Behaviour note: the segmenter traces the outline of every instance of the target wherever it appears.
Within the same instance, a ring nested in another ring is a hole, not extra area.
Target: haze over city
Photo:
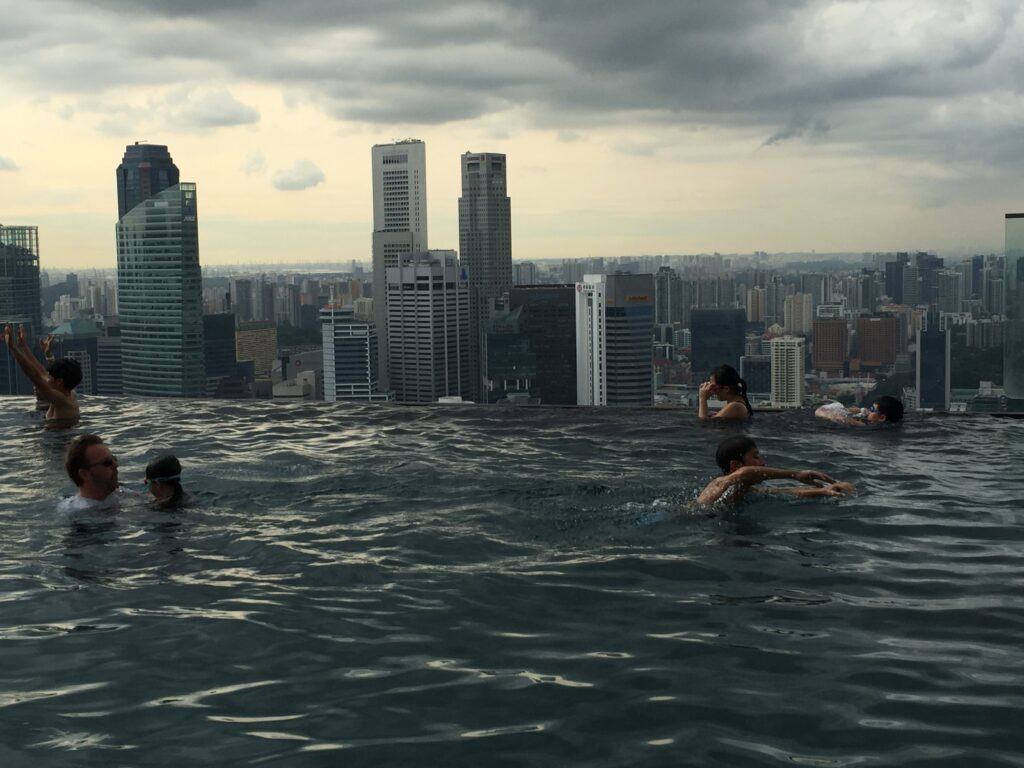
[[[125,145],[137,140],[168,145],[184,179],[198,184],[202,264],[369,260],[371,227],[370,145],[412,136],[426,141],[431,246],[458,248],[459,155],[468,150],[507,154],[515,260],[651,253],[926,250],[948,255],[1001,251],[1004,213],[1022,207],[1024,21],[1017,3],[733,2],[724,4],[432,3],[164,3],[111,0],[22,3],[0,0],[3,15],[0,144],[0,207],[5,225],[39,225],[42,266],[113,267],[115,260],[114,171]]]

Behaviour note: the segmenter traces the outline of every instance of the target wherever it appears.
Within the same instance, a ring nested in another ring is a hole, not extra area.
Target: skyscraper
[[[437,252],[437,258],[424,257],[399,267],[389,267],[386,273],[387,324],[391,334],[389,353],[392,390],[397,402],[432,403],[445,396],[460,396],[469,400],[471,373],[468,365],[469,307],[468,279],[453,252]],[[386,296],[374,299],[375,304]]]
[[[372,249],[374,300],[374,315],[381,352],[379,363],[379,382],[383,390],[389,390],[388,354],[390,334],[387,324],[387,269],[401,267],[408,259],[416,259],[428,250],[425,145],[421,140],[408,139],[392,144],[374,145],[372,149],[373,226]]]
[[[31,339],[35,339],[42,331],[41,304],[41,292],[39,263],[38,226],[0,226],[0,325],[8,323],[15,325],[24,324]],[[0,357],[0,394],[31,394],[31,386],[6,349],[1,349]]]
[[[118,214],[119,220],[142,202],[179,183],[179,171],[173,162],[166,145],[135,144],[127,146],[122,162],[117,168]]]
[[[371,322],[356,319],[351,307],[329,305],[320,309],[320,315],[323,343],[324,375],[324,396],[326,401],[364,401],[391,400],[390,393],[381,393],[378,388],[379,355],[378,338],[375,325]]]
[[[1024,398],[1024,213],[1006,214],[1005,229],[1004,301],[1002,306],[1007,319],[1004,346],[1004,386],[1007,396],[1014,398]]]
[[[817,319],[813,321],[812,350],[812,365],[814,369],[827,372],[841,374],[844,369],[848,352],[848,331],[846,319]]]
[[[738,370],[741,356],[745,353],[745,337],[746,311],[741,309],[693,309],[691,315],[691,370],[696,380],[703,380],[718,366],[728,364]]]
[[[652,343],[654,312],[654,279],[652,274],[584,275],[584,282],[577,284],[576,319],[577,400],[580,405],[634,406],[649,405],[653,402],[654,388]]]
[[[892,366],[895,362],[898,350],[899,322],[897,317],[890,315],[881,316],[862,316],[857,319],[857,355],[862,367],[876,367]]]
[[[804,338],[791,336],[774,337],[770,342],[771,352],[771,402],[774,407],[797,408],[802,406],[804,391],[805,345]]]
[[[948,411],[950,402],[950,333],[941,327],[937,313],[932,312],[920,318],[917,328],[917,345],[916,378],[918,408],[942,411]]]
[[[196,186],[191,183],[177,183],[177,172],[165,147],[138,144],[127,147],[122,164],[117,168],[119,209],[123,211],[116,228],[118,257],[118,294],[121,329],[124,393],[130,396],[201,397],[205,394],[202,312],[201,273],[199,261]],[[166,180],[173,183],[160,188]]]
[[[511,227],[510,200],[507,194],[506,157],[503,153],[467,153],[461,156],[462,195],[459,199],[459,229],[461,262],[468,274],[470,298],[470,366],[474,377],[470,394],[477,399],[486,374],[486,334],[493,302],[512,289]]]
[[[536,358],[536,391],[542,404],[577,404],[575,341],[576,333],[575,287],[571,285],[544,285],[513,288],[510,295],[511,309],[522,308],[522,332],[529,338],[530,348]]]

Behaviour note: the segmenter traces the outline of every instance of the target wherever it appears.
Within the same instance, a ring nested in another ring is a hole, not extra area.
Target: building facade
[[[654,277],[650,274],[617,274],[613,275],[585,275],[582,283],[577,284],[576,315],[577,401],[579,405],[613,406],[634,406],[651,405],[654,395],[653,356],[652,344],[654,321]]]
[[[34,341],[43,331],[41,305],[38,226],[0,226],[0,326],[9,323],[15,326],[24,324],[30,340]],[[33,388],[5,348],[0,353],[0,394],[30,394]]]
[[[201,271],[199,261],[196,186],[190,183],[179,183],[156,192],[123,214],[117,224],[118,300],[121,331],[123,388],[126,395],[157,397],[202,397],[205,392],[203,344]],[[118,168],[119,200],[121,196],[120,180],[128,174],[124,167],[139,145],[126,150],[125,162]],[[123,196],[130,202],[135,199],[126,192]]]
[[[356,318],[351,307],[329,305],[319,309],[323,344],[324,399],[331,402],[344,401],[384,401],[392,399],[390,394],[379,391],[379,341],[374,323]]]
[[[474,379],[469,396],[479,400],[487,375],[486,336],[491,313],[496,301],[512,289],[511,221],[510,200],[507,193],[506,155],[497,153],[467,153],[461,156],[462,193],[458,201],[460,258],[469,280],[471,326],[469,356]]]
[[[916,384],[917,394],[917,409],[924,410],[949,411],[950,402],[950,349],[951,332],[942,328],[936,313],[931,313],[919,319],[917,330]]]
[[[374,225],[372,239],[372,256],[374,295],[377,299],[374,303],[374,318],[381,350],[386,351],[379,359],[379,382],[383,390],[389,389],[388,353],[390,334],[387,324],[387,270],[400,267],[409,259],[416,259],[428,250],[425,144],[421,140],[409,139],[392,144],[374,145],[371,152]]]
[[[836,374],[842,374],[846,365],[849,334],[846,319],[817,319],[813,322],[812,331],[812,367],[816,370]]]
[[[742,309],[694,309],[691,313],[691,369],[694,380],[703,380],[718,366],[727,364],[738,370],[741,356],[745,353],[745,339],[746,311]]]
[[[792,336],[773,337],[770,344],[771,350],[771,400],[773,407],[796,408],[802,407],[805,387],[805,343],[803,338]]]
[[[1005,326],[1004,357],[1004,388],[1007,396],[1013,398],[1024,398],[1024,213],[1006,214],[1005,225],[1005,256],[1003,289],[1004,293],[1003,308],[1006,317]]]
[[[527,337],[536,362],[536,376],[534,392],[542,404],[577,405],[576,328],[576,291],[574,285],[545,285],[513,288],[510,294],[510,308],[522,308],[521,323],[522,333]]]
[[[397,267],[390,267],[386,273],[387,328],[392,332],[388,350],[391,389],[397,402],[432,403],[443,397],[468,397],[472,383],[468,354],[470,321],[468,278],[453,254],[440,258],[425,258]]]

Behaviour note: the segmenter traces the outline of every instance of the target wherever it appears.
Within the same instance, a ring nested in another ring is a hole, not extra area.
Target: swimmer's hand
[[[836,496],[849,495],[855,493],[856,489],[854,485],[850,483],[840,481],[836,481],[826,488],[824,489],[829,496]]]
[[[54,338],[53,334],[49,334],[44,337],[41,337],[39,341],[41,349],[44,355],[45,359],[50,360],[52,359],[52,346],[54,342]]]
[[[700,384],[698,394],[700,399],[705,401],[708,400],[715,390],[715,384],[710,381],[706,381]]]
[[[4,341],[8,347],[13,347],[13,329],[10,323],[4,325],[3,331],[3,335]]]
[[[17,337],[18,342],[21,347],[27,347],[27,336],[25,326],[24,324],[20,324],[18,328]]]
[[[822,485],[835,485],[840,483],[827,474],[816,470],[802,470],[794,473],[793,478],[802,483],[819,487]]]

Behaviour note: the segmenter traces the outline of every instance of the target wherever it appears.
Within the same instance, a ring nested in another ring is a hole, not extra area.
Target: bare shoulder
[[[748,418],[746,406],[738,402],[731,402],[727,404],[715,414],[715,418],[730,420],[739,420]]]

